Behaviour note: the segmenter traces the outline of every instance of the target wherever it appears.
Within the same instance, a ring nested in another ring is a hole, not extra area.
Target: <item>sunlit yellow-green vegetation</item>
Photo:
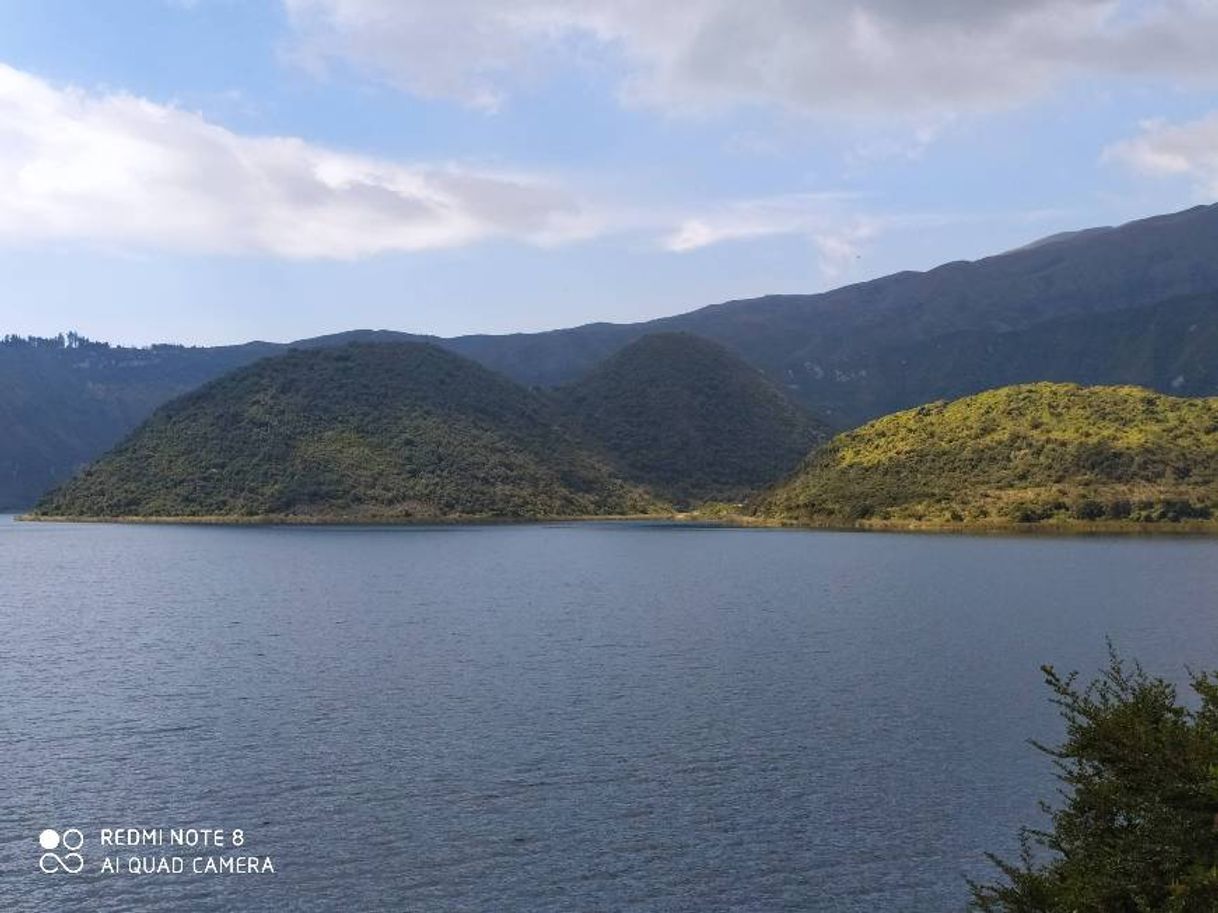
[[[564,427],[551,402],[468,360],[427,344],[366,345],[292,352],[238,370],[164,406],[119,447],[48,496],[37,507],[35,516],[395,519],[461,517],[539,517],[636,514],[656,510],[657,504],[640,490],[616,478],[603,461]]]
[[[1042,383],[1001,388],[947,403],[939,402],[887,416],[837,437],[811,455],[800,470],[757,502],[756,509],[763,516],[804,522],[882,524],[889,522],[986,524],[1083,521],[1160,522],[1209,520],[1218,506],[1218,400],[1171,397],[1135,387],[1083,387],[1071,384]]]

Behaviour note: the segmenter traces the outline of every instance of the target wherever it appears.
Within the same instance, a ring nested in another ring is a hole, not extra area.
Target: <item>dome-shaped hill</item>
[[[595,439],[622,475],[676,501],[736,500],[788,473],[814,444],[827,437],[822,427],[757,371],[718,344],[687,333],[663,333],[643,337],[610,357],[580,380],[558,391],[560,402],[590,438]]]
[[[112,452],[48,496],[35,511],[42,516],[134,517],[287,516],[377,519],[478,516],[527,517],[621,514],[647,510],[651,500],[614,477],[601,458],[590,454],[559,426],[553,404],[479,365],[429,344],[355,344],[340,348],[295,351],[242,368],[164,406]]]
[[[755,509],[761,516],[815,523],[906,521],[995,523],[1067,520],[1132,520],[1146,522],[1209,518],[1218,507],[1218,399],[1181,399],[1134,387],[1095,387],[1044,383],[1001,388],[947,403],[940,402],[890,415],[839,436],[815,452],[793,476],[760,499]]]

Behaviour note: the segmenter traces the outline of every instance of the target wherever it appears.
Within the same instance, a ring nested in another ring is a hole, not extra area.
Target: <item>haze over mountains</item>
[[[688,332],[720,343],[762,372],[815,415],[839,428],[848,428],[890,411],[1012,383],[1048,380],[1137,385],[1192,396],[1218,391],[1218,204],[1104,229],[1067,233],[980,261],[951,263],[923,273],[906,272],[820,294],[772,296],[715,305],[670,318],[629,325],[597,324],[545,333],[432,340],[528,386],[556,386],[576,381],[607,357],[642,336],[663,331]],[[161,403],[237,367],[290,347],[263,342],[233,347],[125,349],[86,344],[70,348],[23,343],[0,346],[0,421],[8,431],[0,441],[0,507],[29,506],[48,488],[113,445]],[[409,334],[359,331],[295,343],[298,347],[329,346],[355,340],[420,340]]]

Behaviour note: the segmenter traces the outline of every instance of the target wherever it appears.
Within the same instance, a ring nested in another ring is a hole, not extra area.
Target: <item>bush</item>
[[[1027,502],[1018,502],[1011,505],[1008,511],[1010,519],[1018,523],[1034,523],[1039,522],[1047,518],[1048,514],[1045,507]]]
[[[1171,683],[1147,675],[1139,665],[1126,666],[1110,647],[1110,666],[1088,687],[1078,688],[1075,675],[1061,677],[1048,665],[1042,670],[1066,724],[1066,740],[1058,747],[1035,746],[1055,760],[1065,804],[1051,813],[1050,830],[1024,829],[1020,834],[1022,853],[1018,863],[988,855],[1002,875],[996,884],[971,883],[974,909],[990,913],[1208,913],[1218,910],[1218,680],[1207,674],[1193,675],[1191,685],[1199,700],[1196,710],[1181,704]]]
[[[1075,503],[1071,509],[1071,514],[1075,519],[1087,521],[1096,520],[1103,518],[1106,512],[1105,506],[1101,503],[1093,499],[1085,498]]]

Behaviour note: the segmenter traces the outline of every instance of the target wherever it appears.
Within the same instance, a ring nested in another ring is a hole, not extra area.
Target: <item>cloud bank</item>
[[[795,235],[806,240],[825,279],[848,274],[866,243],[892,226],[881,217],[859,212],[857,195],[838,192],[802,193],[683,206],[654,201],[602,200],[541,176],[481,170],[458,164],[406,163],[335,150],[297,138],[242,135],[192,112],[122,93],[99,93],[55,86],[31,74],[0,64],[0,243],[79,242],[115,248],[168,250],[191,254],[261,255],[292,259],[357,259],[384,253],[429,251],[497,239],[547,246],[619,234],[635,234],[674,254],[750,239]]]
[[[1110,146],[1103,155],[1106,160],[1119,162],[1143,174],[1154,176],[1184,176],[1194,180],[1199,195],[1209,199],[1218,198],[1218,110],[1198,119],[1180,124],[1172,124],[1157,120],[1143,124],[1141,134]]]
[[[804,112],[921,114],[985,110],[1021,102],[1080,75],[1115,75],[1218,81],[1218,4],[1211,0],[856,0],[686,0],[513,0],[283,0],[296,33],[295,54],[316,67],[339,59],[409,92],[491,109],[556,61],[606,57],[621,66],[621,93],[627,101],[668,110],[699,111],[737,105],[773,105]]]
[[[162,248],[205,253],[258,253],[290,258],[356,258],[392,251],[422,251],[501,237],[541,245],[582,238],[596,230],[589,213],[563,187],[538,177],[490,172],[457,165],[401,163],[336,151],[295,138],[242,136],[193,113],[125,94],[96,94],[58,87],[0,63],[0,238],[22,241],[57,239]]]
[[[538,176],[488,172],[462,166],[401,163],[334,150],[296,138],[243,136],[191,112],[125,94],[100,94],[56,86],[0,63],[0,241],[23,243],[58,240],[207,254],[255,254],[297,259],[356,259],[383,253],[427,251],[498,239],[548,246],[618,232],[653,236],[661,249],[677,253],[740,239],[793,234],[805,236],[819,252],[825,273],[831,275],[856,254],[854,245],[871,234],[850,214],[848,194],[810,193],[715,204],[692,213],[666,206],[602,205]]]

